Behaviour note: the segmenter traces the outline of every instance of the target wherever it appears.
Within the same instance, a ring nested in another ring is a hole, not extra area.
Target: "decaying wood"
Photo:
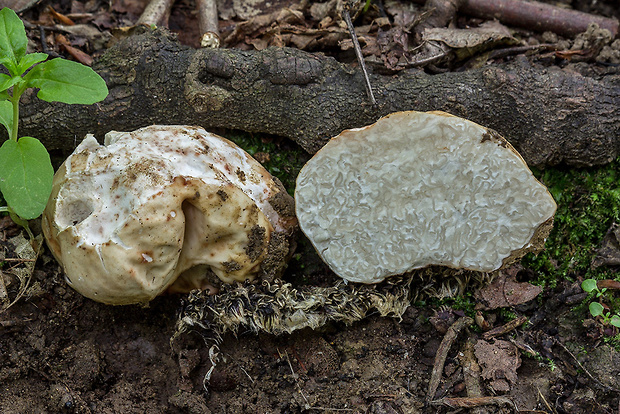
[[[160,25],[167,26],[169,17],[171,10],[172,4],[175,0],[151,0],[144,10],[137,23],[137,24],[150,26],[151,25]]]
[[[193,49],[181,46],[164,31],[145,29],[143,34],[135,34],[111,48],[93,66],[107,81],[111,93],[106,100],[96,105],[84,106],[45,103],[26,94],[22,100],[20,133],[39,137],[48,148],[70,152],[86,133],[94,133],[100,140],[109,130],[131,130],[151,124],[193,124],[208,128],[229,128],[274,134],[293,139],[310,152],[315,152],[330,138],[344,129],[366,125],[391,112],[402,110],[440,110],[464,117],[496,130],[510,141],[531,165],[541,166],[563,162],[573,165],[588,165],[605,163],[615,158],[620,150],[620,75],[610,75],[595,79],[555,67],[545,68],[531,65],[524,59],[505,65],[494,65],[464,72],[430,75],[417,71],[391,76],[372,75],[371,79],[377,102],[376,108],[368,104],[361,72],[331,58],[286,48],[272,48],[259,52],[219,49]]]
[[[476,360],[474,351],[475,339],[469,338],[466,342],[463,351],[459,353],[459,360],[463,370],[464,382],[466,386],[467,394],[467,399],[478,399],[484,396],[482,391],[481,374],[481,368]],[[489,411],[484,407],[478,407],[471,407],[471,414],[488,414]]]
[[[434,400],[440,382],[448,352],[460,332],[467,327],[474,323],[473,319],[465,316],[460,318],[449,327],[441,342],[436,354],[427,394],[426,398],[426,402],[429,403]]]
[[[459,11],[477,18],[490,19],[496,19],[505,24],[536,31],[551,31],[564,36],[573,36],[585,31],[590,23],[596,23],[602,28],[609,30],[614,38],[618,35],[619,23],[617,19],[603,17],[535,1],[515,0],[463,0],[460,6]],[[412,0],[417,3],[425,4],[428,0]]]
[[[218,23],[218,17],[217,4],[215,0],[197,0],[196,4],[198,13],[199,27],[201,35],[201,47],[211,47],[216,48],[220,46],[220,37]]]

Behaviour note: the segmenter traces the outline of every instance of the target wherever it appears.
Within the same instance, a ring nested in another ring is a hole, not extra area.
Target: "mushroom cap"
[[[146,303],[174,284],[173,290],[188,290],[209,284],[208,273],[212,272],[225,282],[250,280],[282,269],[290,253],[288,241],[296,225],[292,197],[258,162],[233,143],[197,127],[177,126],[151,126],[132,132],[111,132],[105,136],[105,145],[101,145],[89,134],[55,174],[52,193],[42,219],[43,231],[51,251],[64,268],[68,283],[84,296],[108,304]]]
[[[336,274],[349,281],[367,283],[377,283],[390,276],[433,265],[487,272],[493,271],[531,251],[540,250],[551,228],[556,205],[550,193],[533,175],[522,158],[510,144],[496,132],[464,119],[441,112],[424,113],[411,111],[394,113],[367,127],[345,131],[330,140],[303,168],[298,176],[295,194],[297,216],[301,228],[322,258]]]

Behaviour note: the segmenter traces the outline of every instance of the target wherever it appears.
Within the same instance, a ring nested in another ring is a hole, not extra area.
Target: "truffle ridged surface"
[[[486,272],[495,270],[516,256],[538,248],[550,229],[556,205],[549,192],[533,175],[523,160],[510,144],[495,132],[472,122],[440,112],[424,113],[411,111],[392,114],[367,127],[346,131],[331,140],[304,167],[298,176],[295,196],[297,214],[301,228],[331,269],[346,280],[365,283],[376,283],[388,277],[431,265],[438,265]]]

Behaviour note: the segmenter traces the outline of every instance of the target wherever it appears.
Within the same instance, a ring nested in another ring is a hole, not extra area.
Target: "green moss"
[[[546,249],[537,257],[527,255],[523,263],[537,272],[540,276],[539,283],[553,287],[562,278],[573,279],[577,276],[596,278],[613,277],[612,272],[606,268],[593,269],[590,264],[604,236],[613,222],[620,222],[620,158],[605,166],[580,169],[554,168],[534,172],[537,176],[549,189],[558,204],[554,227],[546,243]]]
[[[222,135],[234,142],[254,157],[257,153],[268,154],[268,157],[259,157],[262,164],[270,173],[281,181],[289,193],[293,195],[296,177],[303,166],[311,157],[306,152],[293,142],[276,137],[260,134],[256,135],[239,131],[230,131]]]

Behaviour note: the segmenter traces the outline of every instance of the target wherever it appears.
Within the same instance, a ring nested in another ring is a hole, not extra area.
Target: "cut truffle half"
[[[441,112],[422,113],[411,111],[391,114],[364,128],[348,130],[333,138],[305,165],[298,176],[295,194],[296,210],[300,226],[322,258],[336,274],[349,281],[367,283],[377,283],[391,276],[434,265],[485,272],[491,272],[531,251],[540,250],[552,226],[556,204],[547,189],[533,175],[522,158],[508,142],[494,131],[464,119]]]
[[[208,287],[215,279],[227,282],[251,280],[260,277],[271,279],[282,271],[291,252],[290,242],[296,223],[293,201],[281,184],[247,153],[231,142],[197,127],[177,126],[151,126],[132,132],[112,132],[106,135],[105,145],[100,145],[92,135],[87,136],[55,174],[52,194],[42,218],[43,231],[51,251],[64,268],[68,283],[85,296],[109,304],[145,303],[166,290],[181,291]]]

